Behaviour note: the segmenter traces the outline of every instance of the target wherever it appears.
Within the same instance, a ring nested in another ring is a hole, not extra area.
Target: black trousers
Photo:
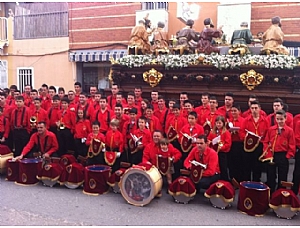
[[[75,146],[75,155],[74,153],[75,158],[77,158],[79,154],[80,155],[84,157],[88,156],[87,155],[88,150],[88,146],[84,143],[82,143],[82,140],[77,138],[75,140],[74,138]]]
[[[278,176],[277,189],[281,188],[281,181],[287,181],[288,172],[289,168],[289,162],[287,158],[286,157],[286,152],[275,152],[273,157],[274,157],[274,163],[273,165],[269,163],[267,169],[267,184],[270,188],[272,194],[275,190],[276,188],[276,184],[277,174]]]
[[[263,151],[263,144],[261,143],[259,143],[258,147],[252,152],[247,152],[243,151],[243,176],[242,180],[245,181],[253,181],[260,182],[261,180],[262,166],[262,162],[257,159],[262,155]]]
[[[228,154],[228,163],[229,173],[230,179],[231,179],[235,178],[237,181],[238,182],[242,181],[243,173],[243,166],[242,162],[243,150],[243,142],[232,142],[232,145],[229,153]]]
[[[294,184],[292,188],[293,191],[297,196],[299,192],[300,178],[300,152],[298,149],[295,155],[295,162],[293,174],[293,182]]]
[[[218,151],[218,156],[220,171],[220,179],[222,180],[229,181],[228,168],[228,157],[227,159],[228,153],[220,151],[219,153]]]
[[[142,162],[143,152],[143,150],[138,150],[138,151],[132,154],[131,155],[131,162],[132,166],[134,164],[136,165]]]
[[[174,180],[178,178],[181,174],[180,173],[180,169],[183,169],[184,168],[183,164],[184,160],[185,159],[181,157],[181,158],[178,162],[174,163],[174,173],[172,175],[172,180]],[[178,149],[185,158],[187,157],[188,153],[184,153],[182,150],[179,142],[177,138],[170,143],[177,149]],[[183,155],[184,154],[186,155]]]
[[[66,128],[65,129],[57,131],[57,137],[59,146],[58,155],[61,156],[67,153],[68,150],[72,150],[73,147],[74,149],[74,139],[70,129]]]
[[[215,175],[207,177],[202,177],[200,181],[196,184],[196,187],[197,191],[200,191],[200,189],[207,189],[211,186],[210,185],[214,183],[220,179],[220,174],[215,174]]]
[[[30,137],[30,135],[27,131],[26,129],[14,129],[13,132],[13,137],[15,150],[14,153],[14,157],[21,155],[21,153],[23,149],[29,141]]]

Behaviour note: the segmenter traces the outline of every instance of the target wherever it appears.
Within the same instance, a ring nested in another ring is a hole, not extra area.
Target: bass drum
[[[134,165],[132,168],[127,169],[121,178],[120,185],[121,194],[126,201],[130,204],[137,206],[143,206],[149,204],[154,197],[159,194],[162,188],[163,182],[162,177],[159,171],[155,166],[142,163],[138,165]]]

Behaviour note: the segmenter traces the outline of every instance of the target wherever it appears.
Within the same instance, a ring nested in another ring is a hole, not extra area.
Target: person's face
[[[75,95],[74,92],[68,92],[68,98],[71,102],[72,101],[75,99]]]
[[[142,90],[137,88],[136,89],[135,87],[134,92],[136,98],[140,98],[142,93]]]
[[[41,104],[42,103],[38,100],[34,100],[34,105],[36,108],[40,108]]]
[[[159,142],[162,138],[162,134],[159,132],[154,132],[153,135],[153,142],[156,144],[160,143]]]
[[[30,92],[30,98],[33,100],[38,97],[38,93],[36,92]]]
[[[20,92],[14,92],[14,98],[17,98],[15,97],[20,96]]]
[[[97,88],[95,87],[90,87],[90,93],[92,96],[95,95],[96,91],[97,93]]]
[[[130,113],[129,116],[131,121],[136,119],[136,116],[138,116],[134,113]]]
[[[54,107],[58,107],[60,104],[60,100],[53,100],[53,105]]]
[[[79,118],[82,119],[84,115],[84,114],[83,110],[78,110],[78,112],[77,113]]]
[[[44,124],[38,124],[37,127],[38,134],[42,135],[42,133],[43,135],[46,130],[46,128]]]
[[[49,89],[49,95],[51,98],[55,95],[55,91],[53,89]]]
[[[17,107],[19,108],[24,106],[24,101],[22,100],[16,100],[15,102]]]
[[[285,119],[284,115],[278,114],[276,114],[276,120],[278,124],[278,126],[283,127],[286,121],[286,117]]]
[[[251,104],[251,102],[252,102],[256,100],[256,98],[249,98],[248,103],[249,108]]]
[[[81,92],[81,87],[79,85],[75,85],[74,87],[75,91],[77,94]]]
[[[63,98],[65,94],[65,92],[63,91],[59,91],[59,94],[58,94],[60,98]]]
[[[231,107],[233,103],[233,101],[234,101],[232,97],[228,96],[225,96],[225,106]]]
[[[252,115],[258,116],[257,115],[259,114],[260,110],[260,109],[259,105],[255,104],[252,104],[250,107],[250,108]]]
[[[1,105],[4,105],[6,103],[6,99],[5,96],[0,96],[0,101]]]
[[[165,103],[164,99],[159,99],[158,102],[158,107],[161,108],[165,107]]]
[[[82,95],[79,96],[79,101],[81,104],[85,104],[87,99],[86,96]]]
[[[212,109],[216,109],[218,106],[218,104],[216,100],[210,100],[209,102],[211,110]]]
[[[192,111],[193,107],[192,104],[188,103],[187,103],[185,104],[184,105],[184,109],[188,111],[188,112]]]
[[[61,105],[62,109],[67,109],[68,107],[68,103],[64,101],[60,103],[62,104]]]
[[[135,96],[129,95],[128,95],[127,99],[127,103],[131,105],[132,104],[135,102],[134,97]]]
[[[24,90],[26,94],[30,94],[31,88],[30,86],[26,86],[25,85]]]
[[[153,114],[153,110],[148,108],[147,110],[146,108],[146,112],[145,112],[147,117],[151,117]]]
[[[151,92],[151,97],[152,101],[157,101],[158,99],[158,92]]]
[[[95,100],[96,102],[100,102],[101,96],[101,94],[95,94]]]
[[[209,102],[208,96],[202,96],[201,99],[201,101],[203,105],[207,105]]]
[[[169,101],[168,106],[170,107],[168,108],[172,110],[173,109],[173,105],[176,103],[173,101]]]
[[[115,124],[111,124],[110,127],[113,131],[116,131],[117,130],[117,126]]]
[[[122,95],[116,95],[116,103],[117,103],[121,104],[122,102]]]
[[[10,93],[13,97],[14,95],[15,89],[10,89]]]
[[[233,118],[238,118],[238,117],[240,113],[240,112],[236,107],[232,107],[231,110],[231,111]]]
[[[207,146],[207,144],[206,144],[204,139],[201,139],[197,138],[196,140],[196,144],[199,151],[202,153],[204,152]]]
[[[48,94],[48,90],[47,87],[42,87],[42,95],[45,96]]]
[[[144,101],[142,101],[141,104],[142,109],[144,109],[145,110],[147,106],[146,102]]]
[[[177,108],[173,109],[172,110],[174,115],[177,117],[180,115],[180,110]]]
[[[184,100],[188,100],[188,96],[185,94],[180,94],[180,103],[183,104]]]
[[[168,145],[166,144],[160,144],[160,147],[162,151],[168,151]]]
[[[119,91],[119,89],[117,85],[112,85],[111,91],[113,95],[116,95]]]
[[[100,105],[101,109],[105,109],[107,105],[107,103],[105,99],[100,99]]]
[[[144,129],[146,124],[145,121],[146,120],[140,119],[139,118],[138,123],[139,128]]]
[[[93,133],[98,133],[100,129],[101,128],[97,125],[92,125],[92,129]]]
[[[122,113],[122,109],[119,107],[115,107],[114,112],[117,117],[120,117]]]
[[[219,120],[215,122],[217,129],[219,129],[223,128],[224,125],[222,121],[220,120]]]
[[[280,102],[274,102],[273,104],[273,108],[275,114],[277,111],[278,111],[283,109],[283,107]]]
[[[191,115],[188,115],[188,123],[192,125],[195,125],[196,123],[197,118],[196,120],[195,116]]]

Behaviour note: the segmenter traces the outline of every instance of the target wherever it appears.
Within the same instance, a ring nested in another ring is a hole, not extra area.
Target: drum
[[[97,195],[107,193],[109,189],[109,185],[107,183],[109,177],[111,172],[111,167],[104,165],[93,165],[85,167],[84,174],[84,188],[83,193],[93,195]]]
[[[233,202],[235,193],[235,191],[231,183],[227,181],[221,180],[220,180],[212,184],[211,185],[206,191],[204,195],[205,197],[209,198],[210,202],[213,207],[221,209],[225,209],[231,207],[231,204],[229,203]]]
[[[238,210],[243,213],[253,216],[262,216],[265,214],[269,207],[270,188],[266,185],[260,182],[243,181],[240,184],[239,196],[238,201]]]
[[[63,168],[59,181],[60,184],[65,186],[70,189],[75,189],[79,187],[83,184],[84,180],[84,175],[85,169],[83,165],[79,163],[73,163]]]
[[[294,193],[293,191],[289,189],[285,189],[281,188],[274,192],[272,195],[269,206],[273,209],[278,218],[291,219],[300,211],[300,202],[298,198]]]
[[[6,145],[1,145],[0,143],[0,174],[2,174],[6,173],[7,169],[7,161],[8,159],[13,158],[13,154],[10,150]]]
[[[77,162],[75,157],[73,155],[69,154],[64,154],[66,155],[62,155],[59,162],[61,165],[61,166],[65,167],[75,162]]]
[[[121,193],[124,199],[130,204],[137,206],[143,206],[149,204],[153,198],[161,192],[163,181],[162,177],[159,171],[155,166],[147,164],[141,163],[139,165],[135,165],[128,169],[126,171],[123,175],[120,182],[120,187]]]
[[[120,187],[119,185],[121,178],[125,172],[126,172],[127,168],[119,168],[121,169],[117,170],[112,174],[110,176],[107,183],[108,183],[109,186],[111,186],[114,193],[121,193]]]
[[[19,177],[17,181],[16,182],[17,184],[28,185],[33,185],[38,183],[39,181],[37,178],[37,176],[39,172],[42,168],[42,159],[38,158],[39,159],[33,158],[24,158],[26,159],[21,159],[19,162]]]
[[[11,158],[9,159],[8,159],[6,163],[7,165],[7,169],[6,180],[9,181],[17,181],[19,177],[19,161],[15,161]]]
[[[58,163],[48,163],[47,165],[46,163],[38,173],[37,178],[38,180],[42,181],[45,186],[53,187],[58,181],[63,170],[63,167]]]
[[[191,179],[187,176],[180,176],[172,182],[172,183],[169,187],[168,191],[169,193],[173,198],[176,203],[188,204],[194,197],[196,194],[196,190],[195,185]]]

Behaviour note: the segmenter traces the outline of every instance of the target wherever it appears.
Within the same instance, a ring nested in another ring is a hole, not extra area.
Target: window
[[[25,85],[32,85],[30,86],[34,87],[33,85],[34,73],[34,69],[31,67],[23,67],[21,68],[17,68],[17,83],[19,90],[23,93]]]
[[[142,5],[142,10],[152,10],[163,9],[168,10],[168,2],[143,2]]]
[[[8,62],[5,60],[1,60],[0,63],[0,88],[7,88],[8,86]]]

